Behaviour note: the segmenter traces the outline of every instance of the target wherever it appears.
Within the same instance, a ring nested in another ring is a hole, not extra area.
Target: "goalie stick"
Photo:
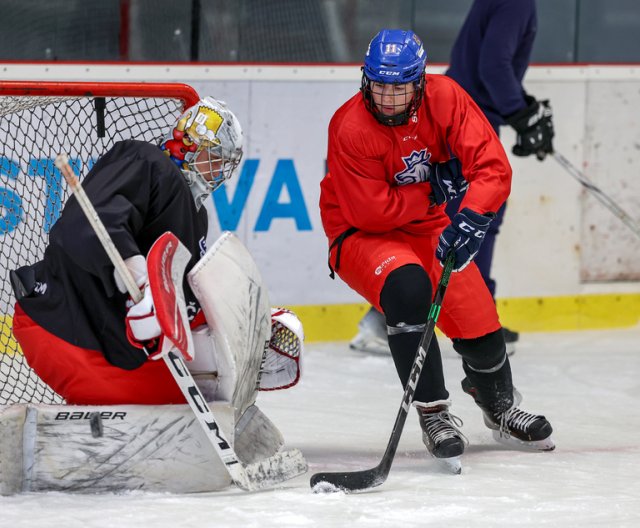
[[[338,491],[351,492],[363,490],[378,486],[384,483],[390,471],[400,439],[405,422],[414,397],[414,393],[426,358],[428,348],[433,337],[437,320],[439,316],[443,300],[454,264],[454,251],[450,251],[445,260],[444,268],[435,293],[433,302],[430,309],[426,326],[421,338],[410,374],[387,446],[384,454],[379,464],[372,469],[350,472],[329,472],[313,474],[309,482],[314,492],[333,492]]]
[[[190,256],[188,251],[172,233],[164,233],[154,244],[149,252],[151,259],[158,266],[150,270],[149,278],[151,291],[164,298],[157,306],[163,312],[156,315],[164,335],[163,344],[163,359],[211,444],[228,471],[234,483],[243,490],[253,491],[276,485],[306,472],[307,464],[301,452],[296,449],[278,453],[260,462],[249,465],[242,464],[223,432],[205,399],[181,357],[190,357],[192,342],[188,339],[189,329],[185,328],[186,310],[182,296],[177,294],[182,291],[181,278]],[[67,182],[113,264],[122,279],[133,301],[138,303],[142,298],[142,294],[87,195],[69,164],[67,155],[61,154],[56,157],[55,164]],[[174,348],[181,353],[176,354]]]
[[[618,218],[629,227],[634,234],[640,238],[640,225],[634,221],[630,215],[626,212],[611,198],[607,195],[598,187],[593,183],[566,158],[558,152],[554,152],[551,156],[572,176],[597,199]]]

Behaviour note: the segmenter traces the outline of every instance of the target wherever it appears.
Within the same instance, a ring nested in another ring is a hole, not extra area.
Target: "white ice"
[[[640,527],[640,326],[632,329],[522,335],[518,350],[511,360],[515,383],[525,398],[521,408],[546,415],[554,426],[555,452],[537,453],[510,450],[494,443],[473,401],[459,389],[462,368],[450,345],[441,339],[448,387],[454,403],[452,411],[464,420],[463,430],[471,442],[462,458],[462,475],[445,474],[426,453],[415,414],[409,416],[391,473],[383,485],[365,493],[312,495],[308,478],[315,472],[367,469],[376,466],[386,446],[402,393],[390,357],[365,355],[349,351],[345,343],[308,345],[303,383],[290,391],[260,394],[258,404],[282,430],[289,446],[301,448],[309,461],[310,472],[274,490],[248,494],[236,489],[215,493],[180,495],[134,492],[120,494],[70,495],[60,493],[26,494],[0,498],[0,528],[108,528],[149,527],[159,528],[252,527],[342,527],[365,528],[536,526],[569,527]]]

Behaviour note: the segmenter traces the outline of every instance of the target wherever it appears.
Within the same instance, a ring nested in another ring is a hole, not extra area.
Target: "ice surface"
[[[251,493],[236,490],[194,495],[153,494],[138,492],[105,495],[25,494],[0,498],[0,528],[108,528],[149,527],[159,528],[250,527],[353,527],[357,528],[442,526],[446,528],[479,526],[640,527],[640,327],[634,329],[545,334],[523,334],[516,354],[511,359],[515,384],[525,397],[521,408],[546,415],[554,427],[555,452],[535,453],[510,450],[495,443],[472,400],[460,390],[461,364],[448,344],[441,339],[447,381],[453,402],[452,411],[464,420],[463,430],[471,442],[462,458],[462,475],[447,474],[425,453],[415,413],[410,414],[388,481],[372,491],[349,495],[342,493],[312,494],[308,479],[314,472],[368,469],[379,463],[403,394],[390,357],[365,355],[349,350],[346,343],[319,344],[307,346],[302,384],[292,390],[260,394],[258,404],[282,430],[289,446],[301,448],[310,463],[310,472],[274,490]]]

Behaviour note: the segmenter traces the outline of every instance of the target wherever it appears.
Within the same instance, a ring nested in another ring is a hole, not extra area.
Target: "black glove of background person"
[[[552,110],[548,100],[538,101],[530,95],[525,95],[527,107],[505,118],[506,123],[513,127],[517,133],[516,142],[512,149],[514,155],[524,157],[534,154],[541,162],[547,154],[553,153],[552,139],[554,135],[552,116]]]

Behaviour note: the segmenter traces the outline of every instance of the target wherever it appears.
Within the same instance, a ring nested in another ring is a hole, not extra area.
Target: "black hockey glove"
[[[456,198],[466,191],[469,185],[463,176],[461,162],[456,158],[452,158],[446,162],[436,163],[432,165],[428,180],[432,188],[432,193],[430,196],[431,205],[441,205],[452,199]]]
[[[475,257],[485,236],[491,222],[496,217],[494,213],[479,214],[467,208],[465,208],[455,215],[450,225],[446,227],[440,236],[438,245],[436,251],[436,256],[443,265],[450,247],[455,251],[454,272],[462,271]]]
[[[539,161],[543,161],[547,154],[553,153],[552,139],[554,135],[552,116],[552,110],[548,100],[538,101],[533,96],[525,95],[527,107],[505,118],[506,123],[513,127],[517,133],[516,142],[512,149],[514,155],[524,157],[535,154]]]

